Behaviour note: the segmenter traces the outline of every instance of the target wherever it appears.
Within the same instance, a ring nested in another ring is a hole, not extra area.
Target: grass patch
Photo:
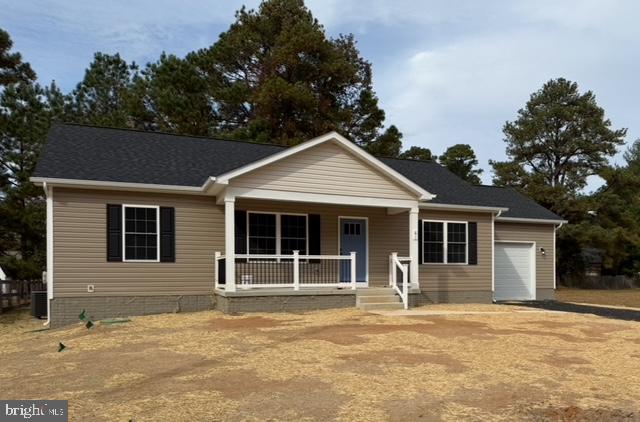
[[[556,291],[556,300],[564,302],[583,303],[614,306],[631,307],[640,309],[640,289],[601,290],[561,288]]]

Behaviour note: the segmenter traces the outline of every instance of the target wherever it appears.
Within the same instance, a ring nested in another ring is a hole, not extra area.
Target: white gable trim
[[[430,193],[425,190],[412,181],[380,161],[336,132],[330,132],[326,134],[302,143],[294,147],[287,148],[281,152],[272,155],[221,175],[216,178],[216,184],[228,185],[229,180],[285,158],[327,142],[334,142],[352,153],[366,162],[379,171],[387,175],[401,185],[418,195],[420,200],[432,200],[436,195]]]

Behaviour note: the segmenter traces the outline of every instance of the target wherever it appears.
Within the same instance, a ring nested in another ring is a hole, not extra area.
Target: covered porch
[[[218,294],[236,297],[250,295],[353,295],[358,288],[393,286],[401,296],[406,296],[409,290],[419,288],[418,271],[418,207],[416,202],[383,199],[349,198],[350,203],[329,195],[314,196],[314,202],[294,201],[249,197],[256,192],[237,192],[224,200],[225,218],[225,250],[215,252],[215,289]],[[305,195],[291,195],[297,199],[312,199]]]

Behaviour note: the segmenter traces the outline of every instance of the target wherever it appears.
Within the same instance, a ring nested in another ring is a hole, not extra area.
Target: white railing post
[[[397,286],[397,272],[395,266],[396,268],[397,256],[397,252],[393,252],[391,255],[392,267],[391,280],[391,284],[393,287]]]
[[[300,289],[300,277],[299,268],[300,270],[299,263],[299,251],[294,249],[293,254],[293,282],[294,290],[297,291]]]
[[[392,255],[389,255],[388,264],[389,264],[388,273],[388,278],[389,286],[390,286],[394,285],[392,283],[393,272],[394,264],[393,260]]]
[[[356,289],[356,252],[351,251],[353,252],[350,252],[350,262],[351,282],[351,289],[354,290]]]
[[[408,310],[408,274],[409,268],[408,264],[403,264],[403,278],[402,282],[403,288],[402,290],[403,294],[403,300],[404,308]]]
[[[214,284],[216,291],[219,287],[219,261],[221,254],[219,251],[216,251],[214,255]]]

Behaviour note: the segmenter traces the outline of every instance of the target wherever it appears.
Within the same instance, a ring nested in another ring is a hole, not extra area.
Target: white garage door
[[[507,300],[531,300],[535,299],[535,282],[533,272],[533,244],[521,243],[504,243],[500,242],[495,244],[495,286],[494,298],[496,301]]]

